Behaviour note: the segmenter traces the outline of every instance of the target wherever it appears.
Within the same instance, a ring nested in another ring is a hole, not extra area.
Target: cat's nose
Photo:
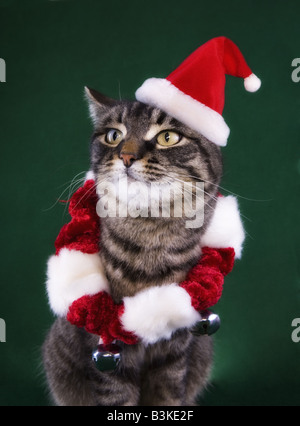
[[[138,157],[134,154],[129,153],[129,154],[122,153],[121,152],[120,157],[123,161],[124,165],[128,168],[130,167],[137,158]]]

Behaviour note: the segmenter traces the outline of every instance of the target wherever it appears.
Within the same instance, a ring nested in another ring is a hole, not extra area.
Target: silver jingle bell
[[[97,368],[102,372],[107,371],[111,371],[116,369],[120,361],[121,357],[121,348],[116,344],[113,343],[108,345],[99,344],[95,350],[93,351],[92,358]]]
[[[217,332],[220,327],[221,324],[220,317],[216,314],[211,311],[207,310],[201,312],[202,319],[193,327],[191,331],[193,335],[198,336],[205,335],[209,335],[209,336]]]

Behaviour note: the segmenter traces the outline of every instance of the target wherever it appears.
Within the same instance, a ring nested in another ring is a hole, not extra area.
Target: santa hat
[[[225,146],[229,135],[229,129],[222,116],[224,104],[225,74],[237,77],[243,78],[245,89],[250,92],[256,92],[260,87],[262,81],[251,71],[238,47],[232,41],[225,37],[217,37],[202,45],[195,51],[176,69],[166,79],[158,78],[148,78],[136,92],[136,99],[140,101],[160,108],[170,115],[194,129],[219,146]]]

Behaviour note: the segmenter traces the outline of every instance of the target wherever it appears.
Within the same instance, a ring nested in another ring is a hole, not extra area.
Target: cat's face
[[[122,178],[126,177],[129,182],[139,182],[149,186],[154,183],[167,187],[175,187],[182,186],[184,182],[204,182],[204,193],[205,204],[209,203],[213,204],[222,172],[222,161],[219,147],[209,141],[198,133],[184,125],[161,110],[139,102],[115,101],[107,98],[95,91],[86,89],[90,105],[90,110],[94,125],[94,132],[91,144],[91,165],[96,177],[97,182],[109,181],[114,182]]]

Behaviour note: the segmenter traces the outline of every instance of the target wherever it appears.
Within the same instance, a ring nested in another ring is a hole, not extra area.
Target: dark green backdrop
[[[300,317],[299,278],[299,129],[300,85],[291,81],[292,60],[300,56],[300,5],[298,0],[281,1],[257,0],[232,1],[172,0],[71,0],[67,1],[33,0],[0,0],[0,57],[6,60],[8,82],[0,83],[1,195],[1,262],[0,317],[7,322],[7,343],[0,343],[0,405],[48,405],[48,399],[40,364],[40,347],[53,318],[48,308],[44,285],[46,259],[53,251],[53,242],[60,228],[68,219],[64,205],[54,204],[75,174],[88,169],[88,146],[91,128],[83,95],[83,86],[87,84],[112,96],[133,98],[135,90],[148,77],[165,77],[192,51],[212,37],[226,35],[236,42],[263,83],[261,90],[255,94],[245,92],[239,79],[227,78],[224,117],[231,129],[229,144],[224,150],[225,171],[222,186],[238,195],[248,235],[243,258],[226,281],[223,297],[215,309],[222,316],[222,327],[216,336],[216,351],[212,382],[202,401],[202,405],[300,405],[300,345],[291,340],[292,319]]]

